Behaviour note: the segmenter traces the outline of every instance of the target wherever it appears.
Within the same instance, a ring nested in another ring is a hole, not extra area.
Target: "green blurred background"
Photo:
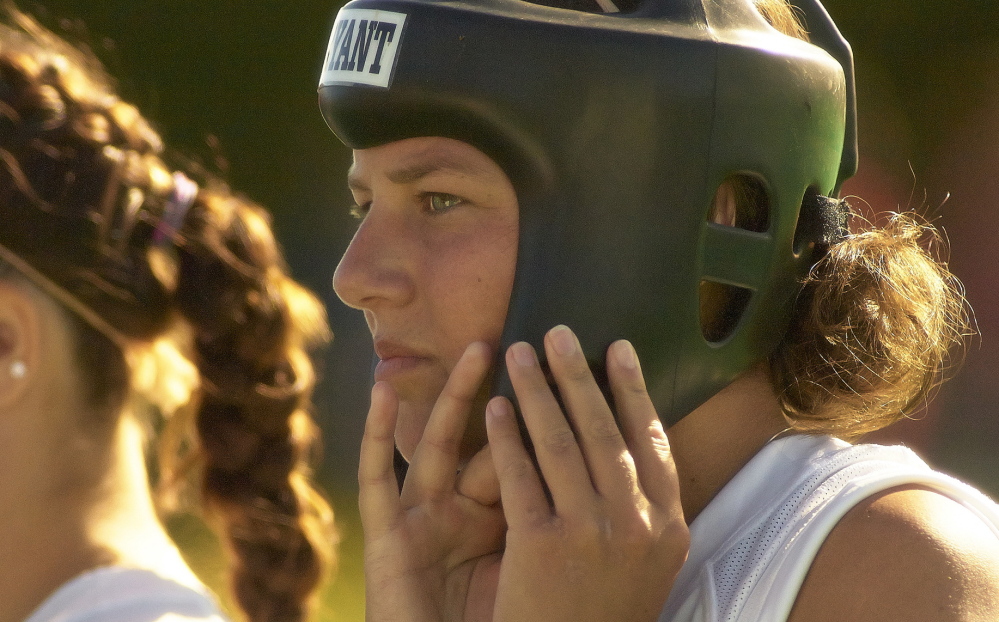
[[[320,475],[335,502],[342,538],[340,571],[325,595],[319,620],[363,620],[363,586],[360,574],[360,533],[355,504],[355,470],[371,368],[370,346],[361,316],[337,302],[329,286],[333,270],[355,227],[346,210],[350,202],[343,180],[350,155],[327,130],[317,110],[315,90],[321,61],[337,4],[326,0],[213,0],[49,0],[43,3],[23,1],[19,4],[55,30],[68,29],[91,46],[118,80],[120,92],[156,124],[172,147],[221,171],[234,187],[270,208],[295,275],[326,299],[336,337],[325,358],[317,398],[325,436],[325,458]],[[951,267],[965,282],[982,334],[972,343],[961,369],[923,414],[878,437],[906,441],[939,467],[964,477],[995,496],[999,495],[999,416],[999,348],[999,263],[993,254],[999,229],[994,219],[999,191],[999,7],[993,0],[946,2],[942,0],[827,0],[826,6],[855,49],[860,113],[861,173],[845,188],[879,211],[921,207],[936,217],[952,241]],[[218,589],[222,570],[214,542],[196,520],[181,517],[170,524],[201,575]]]

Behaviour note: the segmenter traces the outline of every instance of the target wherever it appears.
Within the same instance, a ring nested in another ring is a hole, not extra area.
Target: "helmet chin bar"
[[[673,424],[775,349],[784,335],[801,279],[815,261],[815,245],[823,241],[808,217],[798,220],[805,196],[832,195],[856,166],[850,51],[817,0],[800,0],[818,40],[832,51],[777,33],[746,0],[648,0],[632,15],[583,13],[508,0],[354,0],[342,9],[335,24],[319,90],[321,108],[329,126],[344,143],[356,150],[414,136],[443,136],[466,141],[489,155],[506,171],[516,188],[521,212],[517,270],[501,347],[523,339],[540,347],[545,331],[560,323],[572,327],[599,376],[608,345],[619,338],[629,339],[636,346],[654,403],[665,423]],[[766,231],[754,231],[708,222],[712,200],[721,182],[740,173],[760,180],[769,208]],[[709,342],[701,328],[699,296],[702,281],[746,291],[744,305],[724,338]],[[493,392],[515,398],[500,357]]]

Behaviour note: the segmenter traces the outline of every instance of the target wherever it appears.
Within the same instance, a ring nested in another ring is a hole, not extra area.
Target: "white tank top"
[[[813,559],[832,528],[855,504],[881,491],[902,485],[916,484],[930,488],[964,505],[988,524],[999,539],[999,507],[982,493],[948,476],[933,471],[909,449],[899,446],[855,445],[827,436],[793,436],[770,442],[739,471],[690,525],[691,543],[688,559],[678,576],[658,622],[777,622],[786,620]]]

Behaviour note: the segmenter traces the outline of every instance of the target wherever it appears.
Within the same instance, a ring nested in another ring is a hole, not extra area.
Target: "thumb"
[[[485,506],[491,506],[497,504],[500,500],[500,492],[499,481],[491,455],[491,446],[487,445],[472,457],[459,474],[457,484],[458,493]]]

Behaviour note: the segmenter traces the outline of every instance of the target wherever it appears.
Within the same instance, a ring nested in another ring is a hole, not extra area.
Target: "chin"
[[[395,433],[395,442],[399,451],[407,461],[411,461],[418,445],[421,440],[432,411],[432,406],[409,403],[404,401],[400,403]],[[459,459],[462,465],[487,444],[484,416],[484,411],[479,408],[474,408],[469,417],[467,425],[464,431],[459,451]]]
[[[395,433],[395,442],[398,449],[407,462],[411,461],[417,447],[421,439],[432,410],[431,406],[423,407],[401,401],[400,404]]]

